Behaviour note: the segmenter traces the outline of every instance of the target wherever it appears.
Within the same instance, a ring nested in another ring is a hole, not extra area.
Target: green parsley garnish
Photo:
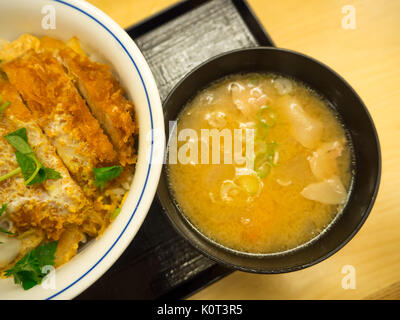
[[[0,176],[0,182],[8,179],[13,176],[18,174],[21,173],[21,168],[18,168],[14,170],[9,172],[6,174],[2,176]]]
[[[22,153],[27,155],[32,154],[34,153],[33,149],[30,147],[28,143],[27,132],[26,128],[21,128],[3,137],[16,149],[16,150]]]
[[[11,235],[13,235],[15,234],[1,227],[0,228],[0,232],[3,233]]]
[[[116,208],[112,214],[111,215],[111,220],[113,220],[120,214],[121,208]]]
[[[21,284],[24,290],[27,290],[41,283],[43,278],[48,274],[42,272],[43,267],[49,265],[54,266],[55,253],[57,248],[58,242],[54,241],[43,244],[34,249],[30,251],[17,262],[15,264],[13,267],[5,271],[5,276],[9,277],[12,276],[14,277],[14,283]]]
[[[112,167],[94,168],[93,169],[95,179],[94,183],[96,187],[100,187],[100,188],[102,192],[104,188],[108,181],[112,180],[118,177],[119,177],[123,170],[124,169],[120,166],[110,166]]]
[[[26,128],[21,128],[3,137],[16,149],[15,155],[17,162],[20,167],[10,172],[5,175],[0,177],[0,182],[7,179],[14,175],[21,173],[24,178],[26,185],[31,185],[44,182],[48,179],[58,179],[62,178],[61,174],[53,169],[45,167],[39,162],[35,155],[33,150],[28,143],[27,132]]]
[[[1,103],[0,108],[0,113],[2,112],[11,105],[11,102],[10,101],[6,101],[6,102]]]
[[[2,204],[2,205],[0,209],[0,216],[2,216],[5,212],[7,209],[7,204],[6,203]]]
[[[0,113],[1,113],[12,104],[10,103],[12,102],[8,101],[3,102],[3,99],[1,95],[0,96]],[[0,62],[1,64],[1,60],[0,58]]]

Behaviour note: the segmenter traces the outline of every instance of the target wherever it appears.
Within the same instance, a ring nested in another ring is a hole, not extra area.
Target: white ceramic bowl
[[[11,1],[0,1],[0,38],[15,39],[24,32],[40,36],[46,35],[65,40],[75,35],[79,38],[84,49],[100,56],[102,60],[111,65],[135,105],[140,130],[139,137],[138,161],[134,178],[129,194],[119,215],[102,236],[91,243],[70,261],[56,270],[55,282],[47,282],[45,286],[39,285],[25,292],[20,286],[14,284],[12,279],[0,279],[0,300],[7,299],[71,299],[88,287],[102,275],[118,258],[134,238],[146,215],[154,197],[160,175],[164,149],[164,125],[162,108],[157,87],[148,65],[138,48],[125,31],[110,18],[98,9],[84,1],[72,0],[13,0]],[[51,13],[55,13],[55,20],[50,18]]]

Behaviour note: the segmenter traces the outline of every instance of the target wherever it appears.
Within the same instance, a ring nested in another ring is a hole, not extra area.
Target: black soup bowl
[[[266,73],[271,72],[285,75],[303,82],[327,100],[345,127],[353,148],[353,176],[349,198],[343,210],[322,233],[305,245],[282,253],[264,254],[253,254],[239,253],[224,247],[207,238],[191,224],[179,208],[169,187],[167,164],[164,165],[157,193],[165,212],[175,229],[196,248],[205,255],[229,268],[258,273],[282,273],[302,269],[318,263],[332,255],[345,245],[359,230],[367,218],[376,198],[380,179],[381,165],[380,146],[373,122],[365,106],[357,94],[346,81],[330,68],[310,57],[289,50],[269,47],[258,47],[232,51],[215,57],[200,65],[184,77],[171,92],[164,104],[166,129],[170,121],[176,120],[181,110],[197,93],[217,80],[229,75],[252,72]]]

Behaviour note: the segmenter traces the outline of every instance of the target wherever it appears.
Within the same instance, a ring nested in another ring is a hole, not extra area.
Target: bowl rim
[[[183,231],[175,224],[170,215],[169,211],[165,202],[170,200],[181,216],[182,214],[171,194],[168,186],[165,186],[169,195],[168,200],[164,199],[160,196],[160,192],[163,187],[160,182],[157,191],[157,197],[163,209],[164,214],[167,216],[169,221],[176,231],[190,244],[201,253],[218,263],[231,269],[252,273],[265,274],[276,274],[293,272],[307,268],[323,261],[335,254],[354,238],[364,224],[370,213],[376,200],[380,186],[382,167],[382,160],[380,143],[377,131],[371,115],[362,99],[348,82],[334,70],[324,63],[310,56],[300,52],[286,48],[262,46],[256,46],[254,47],[240,48],[221,53],[212,57],[201,63],[186,74],[173,88],[169,93],[163,103],[164,113],[166,115],[168,111],[166,107],[169,101],[179,87],[190,77],[191,77],[209,63],[233,54],[252,51],[272,51],[285,53],[297,56],[315,63],[330,72],[342,82],[352,93],[359,102],[367,117],[368,121],[373,133],[376,145],[377,159],[376,168],[377,170],[376,179],[371,198],[362,218],[350,234],[340,242],[340,244],[317,259],[307,263],[292,267],[285,267],[273,270],[258,269],[245,267],[231,263],[211,254],[189,239]],[[191,233],[197,233],[199,237],[203,237],[211,246],[213,241],[209,239],[193,226],[189,221],[185,221],[193,229]],[[161,178],[168,181],[167,174],[167,162],[162,167]],[[170,137],[166,134],[166,152],[167,152]],[[239,255],[229,250],[224,250],[231,255]],[[296,249],[297,247],[281,253],[275,253],[284,255],[285,253]],[[318,236],[306,243],[314,241],[320,236]],[[166,121],[172,120],[164,116]],[[222,77],[214,79],[215,82]],[[322,233],[330,230],[324,229]],[[202,89],[198,87],[198,92]],[[235,74],[240,74],[240,71]]]
[[[161,172],[165,145],[164,120],[161,101],[156,82],[144,56],[129,35],[113,20],[99,9],[85,1],[71,0],[48,0],[43,2],[54,3],[66,6],[76,11],[97,24],[116,41],[121,50],[121,55],[127,55],[131,63],[132,72],[136,73],[145,96],[146,102],[142,103],[148,107],[143,113],[149,118],[145,126],[149,127],[149,134],[142,148],[143,156],[142,165],[143,177],[136,182],[137,189],[141,190],[136,201],[132,201],[132,205],[128,207],[126,222],[122,222],[118,227],[117,234],[112,236],[107,243],[107,247],[97,256],[101,257],[84,265],[85,268],[75,272],[54,289],[46,291],[28,292],[20,297],[24,299],[72,299],[81,293],[101,277],[118,259],[135,237],[143,222],[154,199]],[[35,6],[40,6],[40,2],[28,2]],[[18,293],[11,296],[18,299]],[[140,130],[141,134],[148,134]],[[74,262],[70,260],[66,265]],[[139,139],[145,139],[144,135]],[[131,223],[133,219],[135,223]]]

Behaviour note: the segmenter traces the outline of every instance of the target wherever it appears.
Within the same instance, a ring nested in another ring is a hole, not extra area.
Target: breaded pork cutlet
[[[2,62],[7,62],[14,59],[19,56],[31,49],[37,51],[40,47],[40,40],[36,37],[32,35],[28,34],[22,34],[17,40],[10,42],[6,41],[2,44],[0,52],[0,58]]]
[[[14,147],[3,136],[22,128],[26,129],[28,141],[40,163],[59,172],[61,179],[49,180],[36,185],[27,186],[21,174],[9,178],[0,182],[0,204],[7,203],[7,213],[18,229],[40,228],[46,231],[48,238],[58,239],[66,225],[80,225],[85,219],[89,209],[89,203],[81,189],[70,176],[68,171],[45,135],[33,119],[32,115],[23,103],[16,89],[8,82],[0,79],[0,94],[3,100],[11,104],[0,115],[0,177],[19,167],[16,159]]]
[[[0,58],[5,62],[15,59],[31,49],[37,53],[46,51],[52,53],[63,65],[85,99],[91,111],[109,137],[118,155],[119,161],[122,166],[136,163],[135,138],[137,134],[138,130],[135,120],[135,114],[133,104],[125,98],[124,90],[120,84],[112,74],[110,66],[100,63],[92,61],[85,53],[80,46],[78,39],[75,37],[65,42],[49,37],[43,37],[39,40],[38,38],[28,34],[24,34],[14,41],[4,46],[0,52]]]
[[[7,75],[9,80],[17,89],[31,111],[34,118],[48,137],[73,177],[84,190],[93,187],[93,168],[102,167],[117,163],[117,155],[112,145],[97,121],[90,112],[85,102],[66,73],[64,68],[61,64],[51,53],[46,51],[37,53],[33,50],[29,50],[20,56],[8,62],[2,64],[2,68]]]
[[[114,147],[118,154],[121,165],[132,164],[136,162],[136,154],[134,148],[134,135],[137,129],[134,120],[134,105],[124,97],[124,90],[112,74],[110,66],[92,61],[84,52],[80,47],[79,41],[75,38],[70,39],[67,43],[48,37],[42,37],[40,40],[40,50],[50,50],[55,54],[67,69],[69,74],[86,100],[93,114],[107,133]]]
[[[15,232],[12,239],[18,239],[21,246],[17,257],[6,267],[10,267],[30,251],[51,240],[58,240],[55,256],[55,267],[60,266],[76,255],[80,243],[88,237],[96,237],[102,234],[115,216],[131,181],[136,160],[135,139],[136,130],[133,104],[125,99],[122,88],[112,75],[109,67],[92,62],[82,50],[76,37],[64,42],[48,38],[39,39],[26,33],[13,42],[4,41],[0,43],[0,68],[7,76],[7,80],[0,73],[0,101],[6,101],[6,108],[0,103],[0,196],[1,224],[4,219],[12,222],[10,230]],[[60,175],[29,186],[22,172],[22,164],[17,159],[18,152],[4,136],[21,129],[25,128],[31,154],[41,165]],[[94,176],[93,168],[116,167],[119,163],[124,167],[119,176],[99,183]],[[1,272],[6,266],[0,262]]]

